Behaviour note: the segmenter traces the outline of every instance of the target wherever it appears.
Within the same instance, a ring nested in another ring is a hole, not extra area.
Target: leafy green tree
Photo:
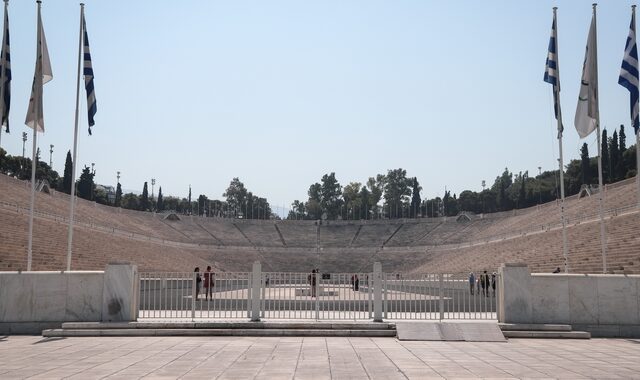
[[[164,211],[164,206],[165,208],[164,202],[161,185],[159,188],[157,200],[156,205],[157,211],[162,212],[160,211]]]
[[[209,212],[207,208],[208,204],[208,198],[204,195],[200,194],[198,198],[198,215],[201,216],[205,215],[208,216]]]
[[[607,130],[603,129],[602,133],[601,148],[601,152],[602,160],[601,158],[602,169],[603,183],[608,183],[610,176],[610,156],[608,146],[609,148],[609,142],[607,136]]]
[[[332,173],[324,175],[321,180],[321,198],[320,203],[323,213],[327,213],[327,218],[333,220],[337,219],[338,215],[340,214],[340,210],[343,203],[341,197],[342,193],[341,186],[335,177],[335,173],[333,171]]]
[[[247,202],[247,198],[248,192],[244,184],[240,181],[238,177],[236,177],[231,180],[229,187],[226,190],[222,195],[226,198],[226,202],[228,206],[234,217],[236,217],[245,209],[245,205]]]
[[[291,204],[291,208],[288,214],[287,219],[292,220],[301,220],[306,218],[305,206],[304,202],[302,202],[298,200],[293,200],[295,201]]]
[[[122,190],[121,185],[118,181],[117,185],[114,204],[116,208],[121,206],[122,198]]]
[[[512,209],[512,204],[511,200],[508,195],[508,190],[513,183],[513,174],[506,167],[501,176],[497,177],[492,188],[497,194],[497,200],[499,209],[503,211]]]
[[[375,177],[369,177],[367,184],[367,188],[369,191],[369,199],[368,204],[370,205],[371,213],[374,218],[378,218],[380,215],[380,208],[378,204],[382,198],[384,186],[384,175],[379,174]]]
[[[72,193],[71,192],[71,188],[73,181],[72,176],[72,172],[73,166],[72,159],[70,151],[68,151],[66,157],[63,176],[62,187],[62,191],[68,194]]]
[[[466,191],[461,192],[458,198],[458,206],[461,211],[466,211],[480,213],[482,212],[482,208],[477,205],[482,203],[478,201],[479,195],[475,192],[468,190],[464,190]]]
[[[340,213],[343,219],[355,220],[359,219],[361,211],[362,200],[360,197],[360,192],[361,184],[358,182],[352,182],[344,186],[342,193],[344,204],[344,208],[341,213]]]
[[[411,194],[410,181],[406,176],[406,170],[401,168],[393,170],[388,170],[387,174],[384,179],[384,204],[385,210],[388,210],[388,214],[390,218],[399,218],[403,216],[403,211],[409,204],[409,198]]]
[[[89,167],[85,166],[78,182],[77,189],[77,195],[81,198],[89,200],[92,200],[92,196],[94,185],[93,179],[95,174],[90,171]]]
[[[421,202],[420,192],[422,189],[418,182],[417,177],[413,177],[411,186],[412,190],[412,195],[410,207],[410,218],[416,218],[417,214],[420,210],[420,206]]]
[[[620,125],[619,140],[619,146],[620,154],[622,155],[623,152],[627,149],[626,146],[626,136],[623,123]]]
[[[94,198],[95,202],[101,204],[105,205],[109,205],[109,201],[105,190],[101,188],[96,188],[94,192]]]
[[[445,194],[443,198],[443,202],[444,212],[446,216],[456,216],[459,212],[458,208],[458,204],[455,193],[452,198],[450,191],[446,191]]]
[[[127,193],[122,197],[122,201],[121,203],[123,208],[133,210],[139,210],[140,208],[140,201],[138,196],[133,193]]]
[[[371,194],[367,187],[366,186],[362,186],[359,195],[361,202],[361,207],[363,211],[363,214],[361,218],[365,219],[365,220],[370,218],[370,214],[374,213],[373,212],[371,205]]]
[[[143,211],[147,211],[150,209],[150,205],[148,193],[148,186],[146,181],[145,180],[143,187],[142,193],[140,197],[140,203],[139,201],[140,210]]]
[[[321,199],[322,197],[322,185],[319,183],[314,183],[309,187],[308,194],[308,200],[305,205],[306,210],[308,218],[314,220],[321,219],[322,213]]]

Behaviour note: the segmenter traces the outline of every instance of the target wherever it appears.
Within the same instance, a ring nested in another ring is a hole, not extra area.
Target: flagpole
[[[637,203],[639,209],[640,207],[640,128],[638,128],[636,132],[636,170],[637,192]],[[632,5],[632,19],[634,23],[633,28],[635,36],[636,27],[635,20],[635,15],[636,5]],[[635,128],[635,122],[634,117],[632,111],[631,120],[631,126]]]
[[[83,31],[84,3],[80,3],[80,29],[79,38],[78,59],[77,70],[76,103],[75,111],[74,132],[72,167],[72,180],[70,204],[70,212],[68,232],[67,263],[66,268],[67,272],[71,270],[72,245],[73,233],[75,198],[75,183],[77,159],[77,142],[79,118],[79,100],[80,88],[81,66],[82,53]]]
[[[32,263],[33,231],[33,224],[35,200],[36,151],[37,149],[37,130],[39,126],[39,112],[42,105],[42,90],[43,85],[42,70],[42,59],[41,38],[42,34],[41,13],[41,0],[37,0],[37,42],[36,65],[36,74],[34,79],[35,85],[34,112],[35,118],[33,128],[32,161],[31,186],[30,207],[29,227],[28,238],[28,246],[27,251],[28,255],[27,264],[27,271],[31,271]],[[40,70],[37,69],[39,66]]]
[[[599,103],[597,84],[598,71],[597,62],[597,25],[596,10],[597,3],[592,4],[593,10],[593,23],[594,27],[593,40],[593,53],[594,61],[593,72],[590,74],[595,81],[590,80],[590,85],[595,85],[595,98],[596,110],[595,115],[598,150],[598,172],[599,188],[598,192],[599,198],[600,234],[601,242],[601,248],[603,267],[603,273],[607,273],[606,246],[606,236],[604,220],[603,199],[605,190],[603,185],[602,164],[602,153],[601,138],[600,119],[598,103]]]
[[[559,144],[559,166],[560,180],[561,202],[561,213],[562,235],[563,248],[564,268],[565,273],[569,272],[568,256],[567,237],[566,233],[565,208],[564,170],[563,157],[563,133],[562,116],[560,104],[560,91],[559,56],[557,38],[557,7],[553,7],[553,19],[555,23],[555,56],[557,85],[553,86],[555,98],[557,102],[556,109],[557,107],[557,124]]]
[[[1,61],[2,59],[0,78],[0,147],[1,145],[2,131],[4,124],[4,120],[1,119],[4,117],[4,112],[5,104],[4,100],[5,92],[5,84],[6,60],[5,43],[5,39],[6,35],[7,25],[3,25],[2,53]],[[8,19],[7,15],[8,11],[8,4],[9,0],[4,0],[5,5],[4,8],[4,16],[3,20],[6,22]]]

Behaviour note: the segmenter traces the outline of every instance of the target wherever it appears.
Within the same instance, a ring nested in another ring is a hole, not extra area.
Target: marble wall
[[[511,323],[562,324],[598,326],[599,325],[640,326],[640,275],[594,274],[529,274],[526,266],[511,266],[501,267],[502,276],[499,318],[501,322]]]

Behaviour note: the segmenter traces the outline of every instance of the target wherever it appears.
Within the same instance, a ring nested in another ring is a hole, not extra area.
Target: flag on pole
[[[2,102],[0,102],[1,111],[0,132],[1,133],[2,126],[6,126],[6,132],[9,133],[9,122],[10,100],[11,95],[10,86],[11,80],[10,47],[9,24],[7,5],[5,1],[4,23],[4,27],[2,43],[2,50],[0,54],[0,69],[3,74],[4,82],[2,87],[3,91],[2,98]]]
[[[40,132],[44,132],[44,127],[42,86],[48,82],[53,78],[50,60],[40,14],[38,14],[38,23],[40,26],[40,32],[38,38],[38,56],[36,62],[36,66],[29,105],[25,123],[28,127],[33,128]],[[38,119],[36,121],[36,110]]]
[[[88,37],[85,20],[83,14],[83,25],[84,55],[83,53],[84,61],[83,70],[87,100],[88,122],[89,127],[88,131],[90,136],[92,134],[91,127],[95,125],[94,116],[97,111],[96,99],[95,95],[93,77],[94,79],[90,50]]]
[[[629,34],[627,39],[618,83],[624,87],[627,88],[630,93],[630,110],[631,118],[636,135],[640,126],[638,102],[639,98],[639,81],[638,58],[635,30],[635,9],[632,13],[632,15]]]
[[[596,123],[599,118],[598,87],[597,49],[595,15],[591,21],[585,55],[578,102],[574,122],[577,131],[580,137],[584,138],[596,129]]]
[[[545,68],[544,79],[545,82],[552,84],[553,88],[555,117],[557,121],[561,115],[560,104],[560,97],[559,99],[560,91],[559,66],[557,52],[557,39],[556,16],[554,10],[554,16],[552,24],[552,28]],[[558,138],[562,138],[563,126],[561,120],[558,124]]]

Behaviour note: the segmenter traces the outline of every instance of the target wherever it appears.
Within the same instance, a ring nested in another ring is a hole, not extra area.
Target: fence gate
[[[263,318],[268,319],[355,320],[373,320],[376,304],[382,312],[382,319],[393,320],[496,319],[498,287],[498,275],[480,272],[472,277],[468,274],[435,274],[361,273],[223,272],[213,274],[188,272],[161,273],[144,272],[140,274],[139,320],[195,320]],[[253,284],[252,279],[259,279],[260,284]],[[381,278],[378,285],[374,278]],[[252,309],[258,312],[252,316]]]

